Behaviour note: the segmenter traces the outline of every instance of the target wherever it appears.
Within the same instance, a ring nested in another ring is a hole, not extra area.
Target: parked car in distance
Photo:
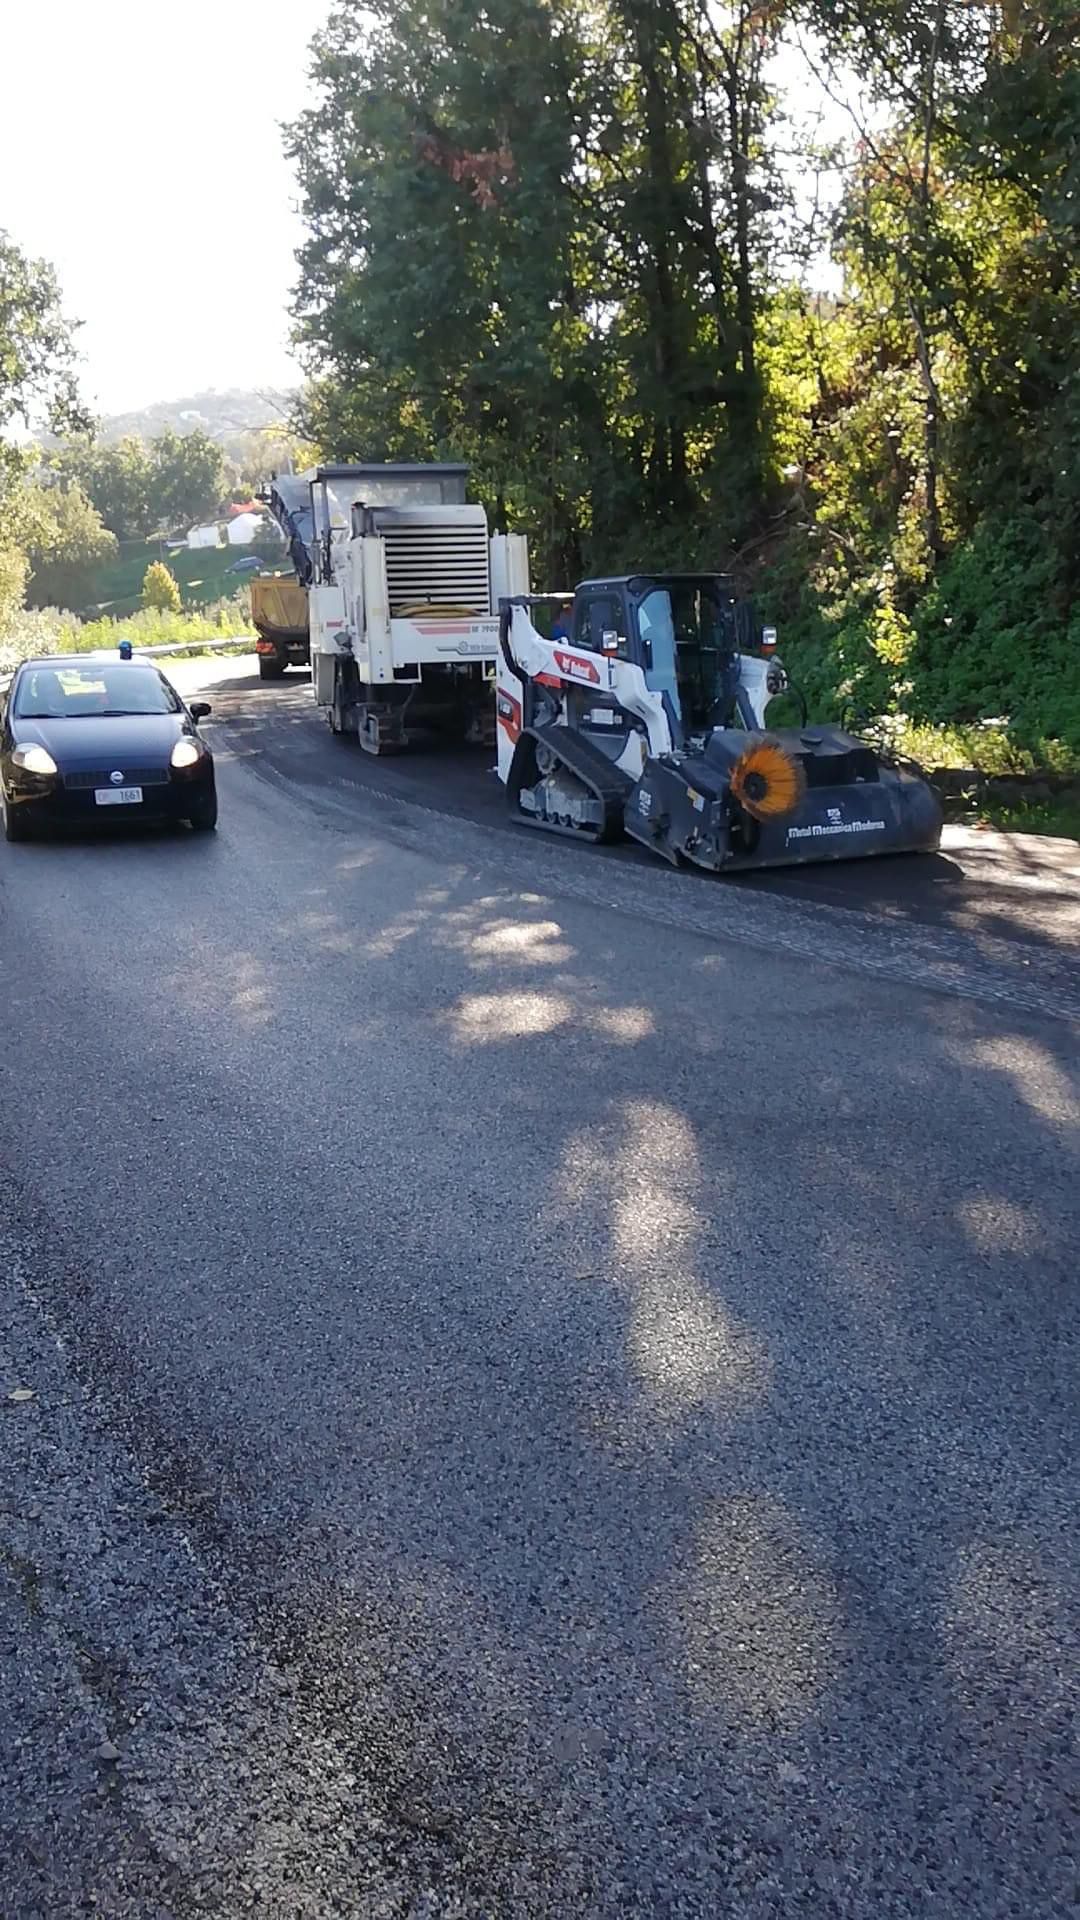
[[[264,568],[262,560],[255,555],[243,557],[231,563],[226,572],[231,575],[263,573]]]
[[[122,817],[186,822],[197,832],[211,832],[218,822],[214,757],[197,728],[211,710],[206,702],[185,703],[166,677],[150,661],[90,658],[68,655],[22,662],[11,681],[0,724],[0,812],[7,841],[23,840],[37,828],[64,828]]]

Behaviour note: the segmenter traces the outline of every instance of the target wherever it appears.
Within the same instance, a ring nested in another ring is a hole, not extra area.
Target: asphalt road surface
[[[233,662],[212,677],[223,824],[214,839],[174,832],[0,848],[4,1030],[0,1154],[0,1911],[5,1916],[525,1916],[724,1916],[733,1920],[1049,1920],[1077,1906],[1077,1400],[1078,878],[1068,849],[960,838],[938,861],[870,863],[731,885],[506,829],[482,754],[369,763],[321,728],[301,678],[265,688]]]

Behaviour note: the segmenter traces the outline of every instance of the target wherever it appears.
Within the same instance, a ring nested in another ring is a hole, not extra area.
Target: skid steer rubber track
[[[604,845],[623,837],[625,804],[636,783],[598,747],[573,729],[554,724],[523,729],[518,742],[508,784],[508,797],[516,819],[524,824],[581,841]],[[545,747],[586,789],[600,804],[602,817],[600,825],[571,825],[522,810],[520,799],[522,789],[533,785],[537,778],[536,747]]]

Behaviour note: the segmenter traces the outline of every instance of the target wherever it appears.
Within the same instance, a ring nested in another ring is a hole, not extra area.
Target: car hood
[[[60,767],[123,766],[125,761],[151,764],[167,762],[177,738],[193,730],[183,713],[108,717],[78,716],[50,720],[16,716],[12,731],[18,744],[38,743],[46,748]]]

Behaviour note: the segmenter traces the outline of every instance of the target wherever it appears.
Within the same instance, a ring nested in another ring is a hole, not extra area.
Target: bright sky
[[[263,9],[196,0],[172,9],[155,0],[42,0],[5,9],[0,117],[0,223],[28,253],[53,262],[69,313],[80,321],[84,395],[97,411],[112,414],[209,388],[282,386],[299,378],[288,348],[288,302],[300,233],[292,171],[282,153],[280,126],[306,104],[309,42],[329,12],[330,0],[278,0]],[[784,78],[803,108],[816,92],[799,57],[787,54]]]
[[[282,154],[279,127],[306,102],[308,44],[329,11],[329,0],[293,0],[263,8],[190,0],[175,8],[147,0],[53,0],[4,9],[0,119],[0,223],[24,250],[55,265],[69,313],[84,323],[79,336],[85,396],[103,413],[122,411],[207,388],[293,384],[298,374],[289,354],[287,304],[299,234],[292,173]]]

